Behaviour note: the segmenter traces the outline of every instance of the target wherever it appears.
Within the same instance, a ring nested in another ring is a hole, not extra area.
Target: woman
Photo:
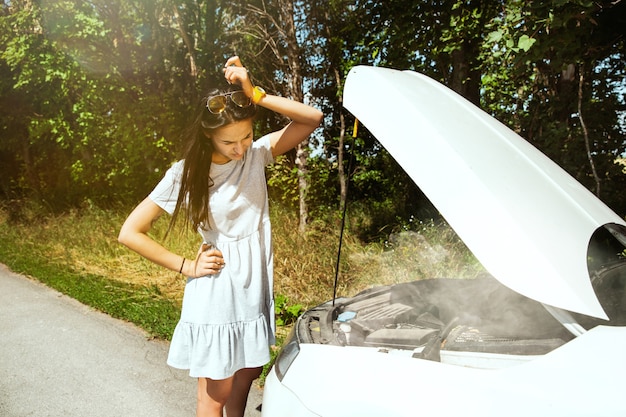
[[[202,110],[194,122],[182,160],[173,165],[150,195],[134,209],[121,228],[119,241],[142,256],[164,267],[187,276],[181,317],[173,335],[167,363],[176,368],[189,369],[190,376],[198,378],[197,416],[222,416],[225,407],[228,417],[243,417],[249,389],[269,359],[269,346],[274,343],[273,262],[266,184],[264,169],[276,156],[287,152],[309,136],[321,123],[323,114],[312,107],[284,98],[267,94],[260,87],[254,87],[238,57],[232,57],[226,63],[223,74],[230,87],[226,90],[212,90],[203,103]],[[152,223],[165,212],[172,214],[172,224],[180,213],[184,220],[199,231],[204,242],[198,254],[192,259],[172,252],[148,236]],[[284,115],[292,121],[286,126],[253,142],[253,118],[257,105]]]

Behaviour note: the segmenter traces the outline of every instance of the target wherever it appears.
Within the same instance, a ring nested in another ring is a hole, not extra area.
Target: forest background
[[[621,161],[626,151],[626,47],[626,1],[435,0],[248,0],[4,0],[0,5],[0,261],[29,273],[26,256],[49,260],[93,281],[145,275],[155,291],[148,297],[179,296],[183,284],[148,267],[114,241],[124,215],[149,192],[179,154],[180,136],[209,84],[219,78],[227,57],[238,54],[256,82],[269,92],[301,100],[322,109],[326,116],[322,126],[308,141],[267,171],[276,230],[277,290],[299,307],[330,298],[335,269],[340,268],[352,278],[364,271],[373,271],[371,256],[389,250],[391,234],[406,229],[441,237],[438,215],[394,161],[364,129],[352,139],[353,118],[342,106],[342,87],[348,71],[357,64],[417,70],[445,84],[503,122],[568,171],[620,215],[626,214],[626,175]],[[336,267],[333,255],[349,183],[348,231],[356,257]],[[255,125],[257,136],[286,122],[273,114],[262,112]],[[187,246],[184,236],[174,245]]]

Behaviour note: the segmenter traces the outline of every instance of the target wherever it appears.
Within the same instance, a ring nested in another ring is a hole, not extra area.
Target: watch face
[[[261,87],[257,86],[255,87],[260,93],[265,94],[266,94],[266,91]]]

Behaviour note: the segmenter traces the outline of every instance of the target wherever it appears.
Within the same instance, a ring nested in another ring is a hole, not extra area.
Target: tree
[[[305,4],[291,0],[276,0],[270,4],[263,2],[256,4],[252,2],[246,2],[245,6],[233,9],[241,13],[242,19],[237,34],[253,38],[256,42],[248,42],[245,49],[256,48],[249,55],[256,56],[264,56],[267,60],[264,66],[251,64],[251,68],[259,69],[257,78],[262,84],[274,86],[276,92],[282,92],[285,96],[297,101],[304,101],[304,78],[302,68],[303,49],[298,34],[308,29],[304,27],[303,19],[298,20],[295,16],[306,17]],[[309,213],[307,202],[307,193],[309,188],[308,177],[309,139],[299,144],[296,148],[293,160],[297,169],[299,197],[299,229],[301,233],[305,232]],[[280,90],[275,80],[279,80]]]
[[[149,185],[157,181],[174,156],[179,134],[206,84],[207,74],[219,73],[214,62],[223,62],[221,49],[215,41],[205,44],[203,40],[222,32],[217,1],[189,2],[176,6],[169,0],[66,1],[21,1],[4,4],[0,19],[2,50],[0,66],[7,75],[3,80],[3,125],[10,127],[0,149],[7,175],[2,189],[6,196],[30,193],[54,206],[76,205],[87,199],[105,203],[114,200],[136,200],[144,196]],[[198,39],[199,45],[185,45],[181,38]],[[189,46],[198,55],[189,60]],[[192,71],[194,61],[201,70]],[[214,56],[219,49],[220,60]]]
[[[484,45],[485,51],[483,69],[485,84],[484,105],[499,118],[506,121],[523,136],[544,152],[619,212],[625,212],[626,202],[619,191],[623,185],[624,177],[614,160],[626,150],[623,138],[623,128],[617,122],[625,107],[617,80],[624,79],[624,41],[626,18],[624,2],[582,2],[565,0],[556,2],[507,2],[501,14],[491,22],[491,30]]]
[[[311,100],[326,113],[325,126],[299,152],[279,161],[270,174],[270,193],[283,196],[300,208],[302,229],[310,217],[334,210],[346,199],[347,177],[351,177],[351,198],[368,218],[370,231],[381,230],[397,215],[402,219],[421,205],[409,196],[420,194],[367,131],[362,129],[356,141],[349,140],[353,118],[341,106],[343,82],[351,67],[361,64],[416,70],[445,83],[514,129],[598,194],[620,213],[626,212],[626,197],[622,197],[625,176],[614,160],[625,152],[623,115],[625,0],[594,2],[582,0],[529,1],[443,0],[331,0],[327,1],[267,0],[236,1],[208,0],[40,0],[17,0],[0,4],[0,99],[3,139],[0,143],[0,192],[5,199],[33,196],[55,207],[80,204],[87,199],[105,204],[112,200],[135,201],[145,195],[175,157],[179,136],[208,83],[221,76],[221,67],[229,55],[240,54],[256,83],[272,92],[301,100]],[[255,128],[259,131],[273,130],[286,123],[277,116],[261,109]],[[349,173],[345,151],[356,145],[356,167]],[[399,178],[395,185],[384,178]]]

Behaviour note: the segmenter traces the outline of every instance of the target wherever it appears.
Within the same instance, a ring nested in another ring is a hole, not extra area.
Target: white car
[[[498,416],[626,416],[624,381],[626,377],[626,223],[591,193],[521,137],[460,96],[434,80],[414,72],[359,66],[348,74],[344,94],[345,107],[367,127],[413,179],[489,273],[478,279],[430,279],[373,288],[353,297],[334,300],[307,311],[300,318],[266,380],[262,409],[263,417]]]

